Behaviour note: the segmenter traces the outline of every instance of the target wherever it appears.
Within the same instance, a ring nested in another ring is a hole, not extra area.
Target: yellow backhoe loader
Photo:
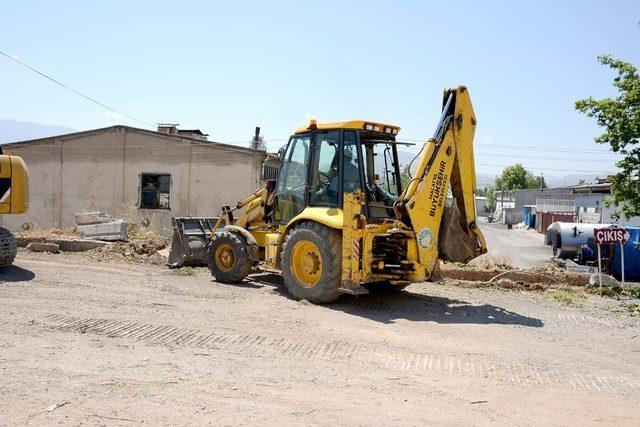
[[[29,199],[28,178],[28,174],[26,166],[24,162],[20,157],[3,153],[2,147],[0,145],[0,215],[25,213],[28,208]],[[17,244],[15,238],[7,229],[0,227],[0,268],[13,264],[17,251]]]
[[[214,277],[221,282],[240,282],[256,267],[280,273],[289,292],[295,297],[317,303],[334,301],[341,293],[358,294],[368,293],[372,285],[402,288],[410,283],[428,280],[440,259],[467,262],[487,251],[484,238],[477,226],[474,194],[476,185],[473,146],[476,120],[467,89],[462,86],[444,91],[442,114],[433,137],[427,140],[418,156],[415,171],[403,188],[398,157],[398,145],[407,145],[396,140],[400,127],[371,121],[353,121],[311,124],[298,129],[279,153],[281,164],[277,178],[238,203],[233,209],[226,205],[217,219],[174,218],[175,233],[169,263],[175,265],[205,256]],[[242,212],[236,219],[234,212]],[[453,198],[447,199],[449,190]]]

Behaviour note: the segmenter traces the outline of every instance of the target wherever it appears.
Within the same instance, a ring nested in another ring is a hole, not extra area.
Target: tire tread
[[[342,243],[339,232],[316,222],[307,221],[299,224],[285,237],[281,253],[280,266],[286,287],[293,297],[297,299],[305,299],[314,303],[327,303],[336,300],[340,295],[339,288],[341,284]],[[323,256],[323,275],[317,285],[311,288],[305,288],[298,285],[289,268],[290,251],[289,247],[307,232],[313,233],[323,244],[319,248]]]
[[[225,283],[237,283],[242,281],[251,271],[253,263],[249,258],[249,254],[246,241],[236,233],[223,231],[216,234],[215,238],[209,243],[207,250],[207,259],[211,273],[218,281]],[[219,243],[226,243],[230,244],[234,249],[236,260],[234,267],[228,271],[224,271],[217,268],[215,264],[215,249]]]

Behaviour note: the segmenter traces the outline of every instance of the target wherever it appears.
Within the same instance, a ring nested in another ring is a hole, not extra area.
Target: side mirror
[[[284,161],[285,150],[285,147],[284,146],[280,148],[279,147],[278,153],[278,157],[281,163],[282,162]]]

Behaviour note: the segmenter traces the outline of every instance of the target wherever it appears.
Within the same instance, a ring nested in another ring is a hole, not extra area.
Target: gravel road
[[[559,306],[537,293],[511,292],[493,289],[471,289],[431,283],[411,285],[403,292],[344,298],[331,305],[317,306],[289,299],[276,276],[261,274],[237,286],[214,283],[206,271],[197,269],[194,276],[181,276],[160,266],[98,263],[67,255],[47,256],[21,252],[15,266],[0,273],[0,365],[3,379],[0,383],[0,424],[50,425],[55,423],[120,425],[195,424],[421,424],[580,425],[591,424],[640,425],[640,320],[605,311],[595,302],[582,309]]]
[[[479,225],[487,241],[488,255],[494,258],[504,259],[513,266],[520,268],[530,268],[548,265],[552,264],[553,253],[550,247],[544,244],[544,235],[537,233],[534,229],[524,230],[514,229],[508,230],[504,224],[481,221]]]

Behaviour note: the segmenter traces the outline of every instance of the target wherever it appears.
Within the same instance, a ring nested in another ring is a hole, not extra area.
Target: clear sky
[[[505,166],[519,161],[538,174],[561,175],[586,171],[601,173],[614,170],[614,156],[592,140],[599,132],[592,121],[574,111],[574,100],[591,95],[601,97],[615,94],[610,84],[614,74],[596,61],[596,55],[608,53],[640,66],[640,1],[398,1],[305,1],[234,2],[156,1],[0,1],[0,49],[114,108],[148,123],[173,122],[207,131],[213,140],[247,145],[256,125],[261,126],[269,148],[276,150],[296,127],[313,117],[325,121],[359,118],[400,124],[402,138],[422,139],[431,135],[439,114],[442,88],[464,83],[469,88],[478,119],[476,138],[476,167],[482,173],[497,173]],[[119,124],[146,126],[117,115],[68,92],[5,58],[0,56],[0,117],[69,127],[80,130]]]

